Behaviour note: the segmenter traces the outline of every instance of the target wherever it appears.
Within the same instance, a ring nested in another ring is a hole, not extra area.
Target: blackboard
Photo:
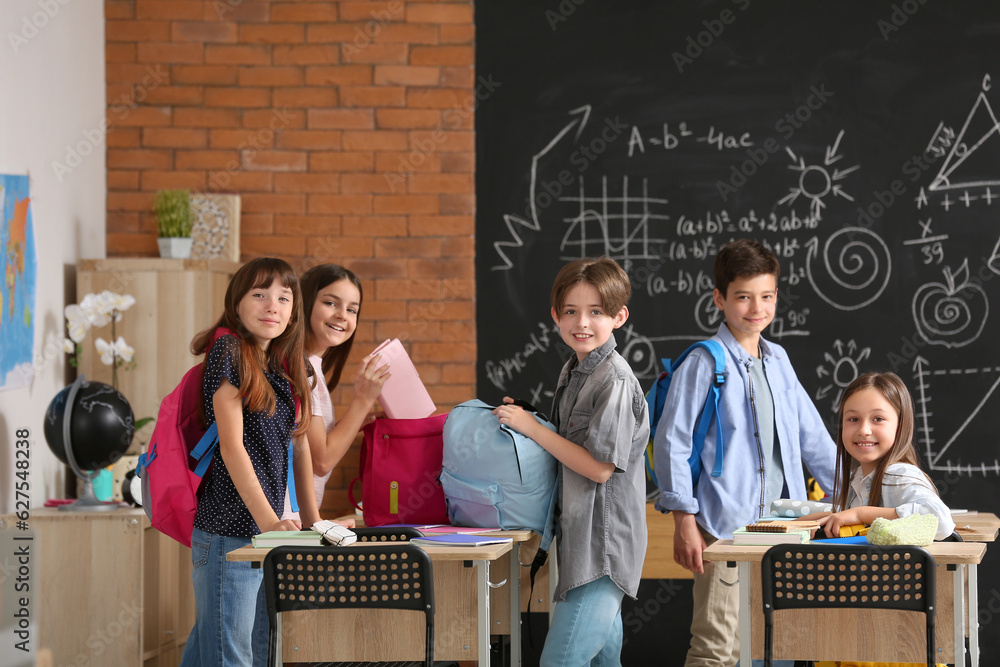
[[[548,407],[559,369],[567,356],[549,315],[549,287],[561,264],[580,256],[609,255],[624,265],[634,284],[630,318],[616,340],[645,388],[653,381],[660,360],[715,332],[720,316],[712,304],[712,259],[720,246],[735,237],[757,238],[772,247],[782,263],[778,313],[766,336],[786,347],[801,381],[832,428],[841,390],[862,371],[895,370],[908,384],[917,405],[917,450],[950,506],[1000,511],[1000,450],[996,415],[1000,414],[1000,318],[1000,4],[973,2],[789,2],[738,0],[714,2],[485,0],[476,4],[476,175],[477,381],[480,398],[493,402],[508,394]],[[995,621],[988,605],[1000,579],[987,565],[981,580],[982,623]],[[1000,633],[984,630],[984,656],[1000,656]]]

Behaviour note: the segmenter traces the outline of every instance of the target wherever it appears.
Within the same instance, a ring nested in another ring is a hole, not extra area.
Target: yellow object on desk
[[[867,535],[868,531],[868,527],[863,524],[850,524],[852,525],[841,526],[839,530],[839,537],[850,537]]]

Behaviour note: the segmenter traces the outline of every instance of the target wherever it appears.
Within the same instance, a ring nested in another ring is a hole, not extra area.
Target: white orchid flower
[[[113,345],[114,350],[118,358],[124,363],[128,363],[132,361],[134,354],[134,348],[127,344],[123,337],[119,336]]]
[[[114,346],[103,339],[104,338],[99,337],[95,341],[95,346],[100,355],[102,363],[106,365],[112,365],[115,360],[115,351]]]
[[[135,304],[135,300],[133,296],[127,294],[123,295],[104,290],[97,298],[98,304],[98,312],[102,315],[106,317],[114,316],[116,322],[121,320],[123,312]]]
[[[76,354],[76,341],[69,338],[64,338],[64,352],[68,354]]]
[[[86,335],[87,331],[91,326],[88,314],[78,305],[73,304],[66,307],[64,312],[67,320],[67,325],[70,337],[74,342],[78,343],[82,342]]]
[[[106,325],[110,322],[110,310],[105,308],[103,301],[102,296],[91,293],[86,295],[81,301],[79,305],[80,311],[85,315],[90,326],[97,327],[102,327]]]

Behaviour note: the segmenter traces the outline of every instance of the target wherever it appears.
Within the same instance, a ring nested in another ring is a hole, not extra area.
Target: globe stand
[[[119,508],[119,503],[110,503],[98,500],[93,489],[93,480],[100,474],[100,470],[92,471],[83,471],[79,466],[74,456],[71,438],[72,413],[75,403],[76,396],[85,379],[83,374],[79,374],[71,386],[67,398],[67,402],[62,425],[63,444],[68,463],[76,476],[84,483],[79,497],[72,503],[60,506],[59,511],[109,511]]]

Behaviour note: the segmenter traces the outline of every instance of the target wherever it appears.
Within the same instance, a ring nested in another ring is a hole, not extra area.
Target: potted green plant
[[[190,192],[186,190],[161,190],[156,193],[153,205],[153,209],[156,217],[158,230],[158,243],[161,257],[186,258],[190,256],[192,241],[191,237],[193,221],[192,211],[190,201]]]

